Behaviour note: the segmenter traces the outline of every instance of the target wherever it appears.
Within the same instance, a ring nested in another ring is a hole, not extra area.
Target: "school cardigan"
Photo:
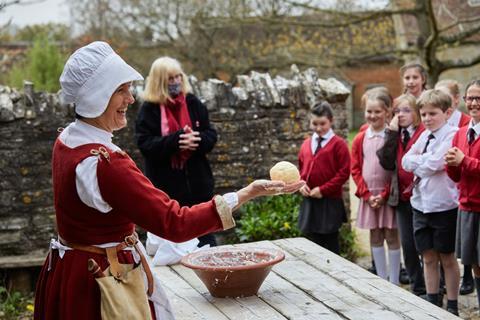
[[[207,109],[194,94],[186,94],[186,101],[192,125],[192,129],[199,132],[201,140],[197,149],[193,151],[191,157],[187,160],[183,169],[175,169],[171,167],[171,157],[179,150],[179,136],[183,133],[183,129],[165,136],[161,135],[161,116],[159,103],[143,102],[136,119],[135,135],[137,144],[145,160],[145,174],[155,186],[165,192],[172,198],[178,201],[183,205],[193,205],[213,198],[214,180],[211,168],[206,155],[212,150],[217,140],[217,132],[210,123]]]
[[[414,175],[410,172],[405,171],[402,165],[402,159],[421,134],[425,129],[423,124],[419,124],[406,146],[404,149],[401,136],[399,133],[402,128],[397,131],[386,130],[386,134],[385,143],[383,147],[377,151],[377,153],[381,166],[386,170],[397,170],[399,197],[401,201],[409,201],[409,200],[413,192],[405,192],[408,186],[412,183]]]
[[[104,145],[93,143],[70,148],[57,139],[54,148],[52,161],[54,202],[58,232],[60,236],[68,242],[86,245],[123,241],[124,237],[132,233],[136,224],[147,230],[172,241],[182,242],[204,234],[224,229],[224,217],[221,217],[215,200],[200,204],[192,208],[181,207],[177,201],[171,199],[163,192],[154,187],[136,166],[132,159],[123,152],[113,152]],[[104,255],[76,250],[69,250],[62,253],[58,250],[52,250],[46,260],[38,279],[35,300],[34,319],[101,319],[100,310],[100,292],[97,284],[87,268],[88,258],[94,258],[103,270],[109,265]],[[92,156],[92,149],[98,157],[97,174],[101,195],[113,209],[106,214],[84,204],[77,194],[75,169],[82,160]],[[120,263],[134,263],[132,251],[120,251],[118,255]]]
[[[461,128],[461,127],[469,125],[469,123],[471,119],[472,118],[468,115],[462,112],[461,115],[461,116],[458,127]]]
[[[347,144],[342,138],[334,135],[329,142],[314,155],[311,148],[311,137],[307,138],[302,145],[299,154],[299,165],[301,178],[306,181],[307,185],[311,188],[319,187],[321,195],[325,197],[340,199],[342,198],[342,188],[344,184],[348,179],[350,174],[350,157]]]
[[[361,198],[367,202],[369,198],[372,195],[362,175],[363,161],[363,143],[367,129],[363,131],[359,132],[352,142],[351,159],[351,171],[352,177],[357,187],[355,194],[357,197]],[[387,184],[381,194],[382,198],[387,199],[389,195],[390,189],[390,184]]]
[[[471,145],[468,144],[467,139],[467,132],[469,127],[468,125],[460,128],[454,137],[452,143],[452,147],[458,147],[465,155],[464,159],[458,167],[452,166],[446,166],[447,174],[453,181],[458,183],[459,193],[460,191],[459,200],[460,208],[465,211],[480,212],[480,139],[477,138]]]

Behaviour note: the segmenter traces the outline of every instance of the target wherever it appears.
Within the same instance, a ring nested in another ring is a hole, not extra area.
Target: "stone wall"
[[[216,180],[217,193],[235,190],[257,178],[268,178],[269,168],[279,160],[287,160],[297,164],[297,153],[302,141],[309,132],[307,114],[311,105],[322,100],[327,100],[332,104],[335,114],[335,129],[338,134],[346,138],[348,128],[345,102],[349,91],[335,79],[321,80],[313,68],[300,72],[292,65],[292,75],[288,79],[280,77],[273,79],[269,75],[252,72],[249,76],[238,76],[239,86],[232,88],[231,84],[214,79],[199,83],[194,77],[190,78],[194,91],[207,105],[212,123],[216,126],[219,136],[217,145],[209,156]],[[61,105],[57,94],[34,92],[32,85],[28,83],[22,93],[7,87],[0,88],[0,256],[36,253],[46,249],[50,238],[55,236],[55,215],[53,205],[50,162],[52,146],[60,128],[74,120],[72,107]],[[128,110],[129,126],[116,134],[114,141],[133,157],[139,166],[143,166],[142,160],[133,138],[134,122],[139,105],[137,102]]]

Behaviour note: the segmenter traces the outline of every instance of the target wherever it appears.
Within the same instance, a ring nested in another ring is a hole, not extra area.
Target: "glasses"
[[[475,101],[478,103],[476,104],[480,104],[480,96],[467,96],[463,98],[466,103],[473,103]]]
[[[411,113],[412,111],[411,109],[407,107],[402,107],[404,108],[396,108],[393,110],[394,114],[401,113],[399,112],[406,113]]]

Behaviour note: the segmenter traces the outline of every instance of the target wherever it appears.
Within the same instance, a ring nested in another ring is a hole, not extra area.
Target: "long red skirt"
[[[58,250],[52,250],[50,254],[52,255],[51,270],[48,272],[49,260],[48,255],[37,282],[35,301],[34,316],[34,320],[54,320],[58,319],[81,320],[87,319],[96,320],[101,320],[100,297],[100,289],[92,274],[88,270],[88,259],[93,258],[104,271],[109,265],[106,256],[77,250],[72,250],[66,251],[62,260],[58,255]],[[119,262],[127,264],[135,263],[131,251],[120,251],[118,255]],[[156,318],[152,310],[152,319]],[[153,310],[151,303],[149,308]]]

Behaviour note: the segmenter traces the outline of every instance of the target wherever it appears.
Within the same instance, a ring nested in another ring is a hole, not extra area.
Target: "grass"
[[[353,129],[355,130],[351,130],[348,134],[348,137],[347,138],[349,146],[351,147],[352,142],[354,138],[358,133],[358,129]]]

